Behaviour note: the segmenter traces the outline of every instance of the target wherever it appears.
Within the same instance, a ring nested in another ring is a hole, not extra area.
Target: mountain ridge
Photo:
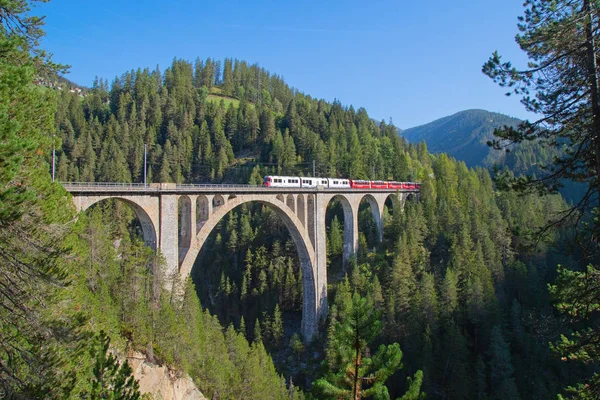
[[[457,159],[462,160],[470,167],[479,166],[490,166],[498,162],[504,156],[498,152],[493,152],[486,142],[492,139],[494,130],[506,125],[516,127],[522,120],[510,116],[481,109],[470,109],[457,112],[448,116],[437,119],[429,123],[399,131],[399,135],[403,137],[408,141],[414,143],[425,141],[431,153],[446,153]]]

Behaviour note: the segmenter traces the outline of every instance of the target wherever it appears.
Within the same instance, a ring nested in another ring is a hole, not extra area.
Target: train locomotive
[[[420,183],[412,182],[383,181],[377,180],[372,181],[366,180],[354,180],[343,178],[299,177],[283,176],[264,176],[263,183],[263,187],[286,188],[311,188],[322,187],[326,189],[336,189],[340,188],[359,189],[376,189],[387,190],[391,189],[398,190],[420,190]]]

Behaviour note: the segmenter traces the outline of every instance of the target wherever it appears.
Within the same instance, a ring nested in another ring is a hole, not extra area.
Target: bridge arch
[[[146,245],[156,251],[158,239],[157,233],[158,221],[158,215],[153,215],[145,210],[153,209],[144,204],[141,204],[137,198],[130,198],[126,196],[95,196],[91,197],[88,197],[84,203],[81,202],[81,197],[79,203],[76,202],[77,211],[84,212],[91,207],[106,200],[112,199],[117,200],[125,204],[134,211],[134,212],[141,225],[143,238]],[[157,206],[153,208],[156,210],[156,214],[158,213],[158,208]]]
[[[196,228],[195,235],[199,232],[202,226],[209,218],[212,208],[211,203],[206,195],[200,193],[196,200]]]
[[[383,205],[377,200],[374,196],[370,194],[365,194],[360,201],[361,203],[365,200],[368,204],[377,230],[377,238],[380,243],[383,237]],[[385,200],[382,202],[385,203]]]
[[[337,194],[330,197],[325,206],[325,211],[331,202],[335,200],[339,201],[343,209],[344,223],[344,233],[342,262],[345,268],[351,258],[355,256],[356,252],[358,235],[357,232],[358,227],[357,224],[357,215],[358,209],[357,204],[353,204],[354,202],[350,200],[345,196],[340,194]]]
[[[216,209],[212,213],[200,228],[196,236],[194,245],[188,251],[180,267],[180,277],[185,280],[191,273],[192,268],[207,238],[222,218],[235,208],[249,202],[258,202],[270,208],[281,218],[288,230],[296,246],[303,278],[303,296],[302,331],[306,339],[311,339],[313,334],[317,331],[318,318],[317,311],[317,299],[314,250],[310,239],[307,234],[303,224],[288,205],[273,195],[253,195],[249,196],[241,195],[227,201]]]

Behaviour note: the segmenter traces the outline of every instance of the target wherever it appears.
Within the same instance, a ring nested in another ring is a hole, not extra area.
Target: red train
[[[318,186],[325,188],[342,188],[365,189],[378,189],[387,190],[391,189],[398,190],[407,190],[416,191],[420,190],[420,183],[412,182],[378,181],[358,180],[353,180],[342,178],[326,178],[304,177],[278,176],[265,176],[263,182],[263,186],[268,187],[282,187],[291,188],[295,187],[308,188],[315,188]]]

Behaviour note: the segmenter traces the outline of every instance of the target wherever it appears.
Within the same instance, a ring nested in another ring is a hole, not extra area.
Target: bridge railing
[[[97,191],[128,190],[126,191],[141,191],[146,192],[151,191],[160,192],[160,187],[145,185],[142,183],[123,183],[113,182],[109,183],[105,182],[61,182],[62,186],[68,191],[88,190]]]
[[[176,188],[179,190],[184,190],[188,189],[192,190],[197,189],[219,189],[224,188],[222,189],[231,188],[247,188],[252,189],[263,188],[259,185],[241,184],[176,184]]]
[[[95,191],[100,192],[120,191],[143,192],[155,192],[170,191],[183,192],[204,191],[225,192],[229,191],[274,192],[291,192],[289,193],[302,192],[333,191],[337,192],[342,191],[370,191],[370,189],[332,188],[327,189],[321,188],[303,188],[281,187],[272,188],[257,185],[241,184],[169,184],[168,188],[160,184],[128,183],[110,182],[60,182],[66,190],[72,192],[91,192]],[[374,189],[373,191],[378,192],[384,190],[394,192],[418,192],[418,189]]]
[[[150,187],[150,185],[146,185],[143,183],[133,183],[111,182],[59,182],[64,186],[78,186],[101,187]]]

